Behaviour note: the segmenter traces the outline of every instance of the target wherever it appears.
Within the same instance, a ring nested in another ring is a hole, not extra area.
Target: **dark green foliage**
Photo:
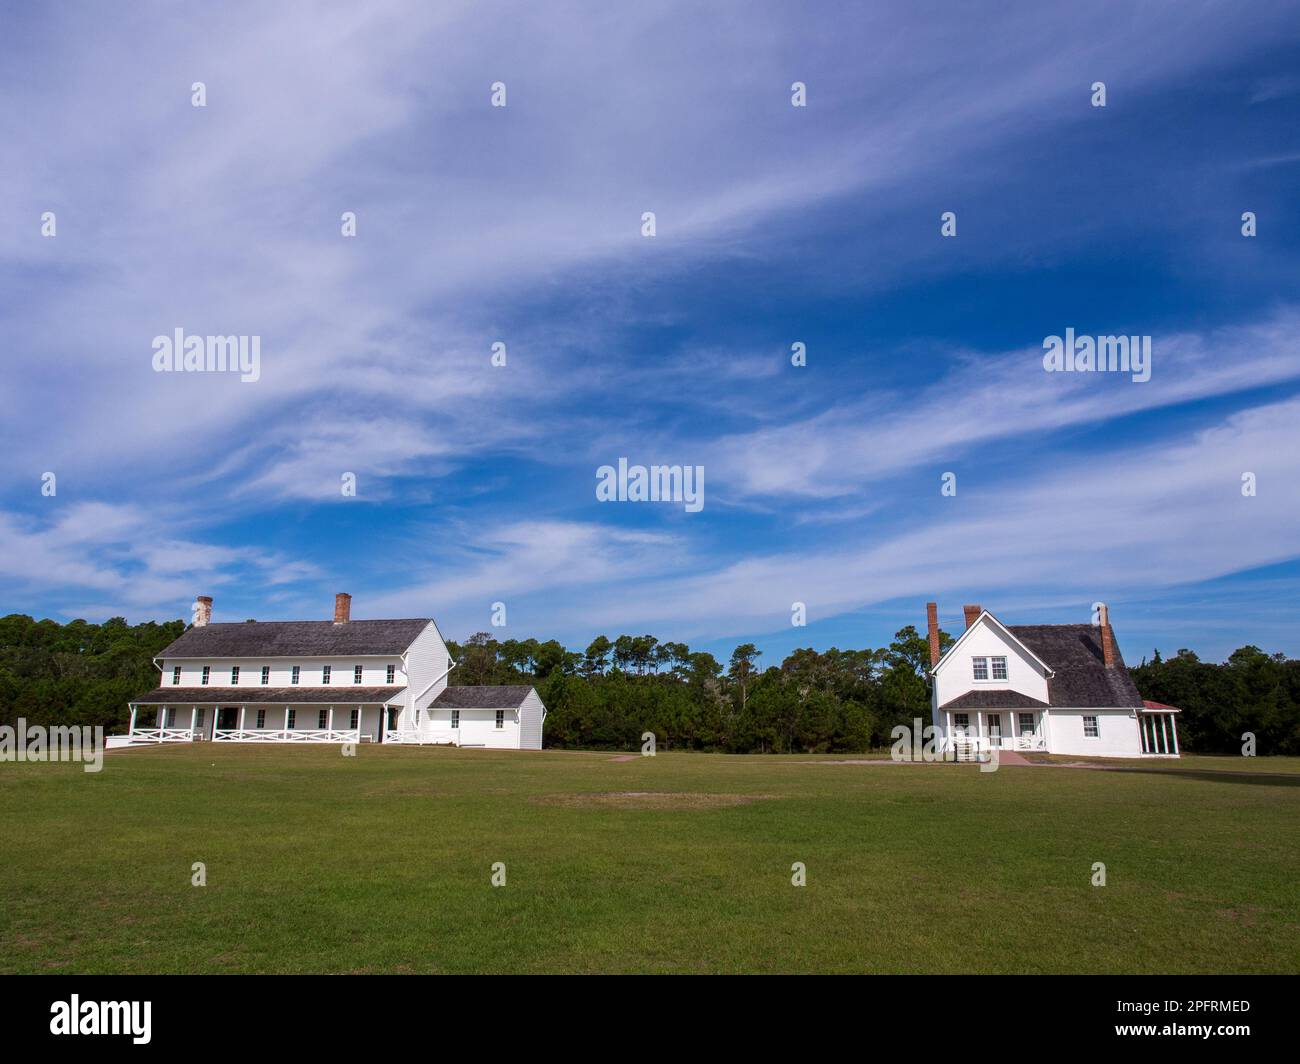
[[[546,746],[630,750],[641,747],[643,732],[654,733],[658,748],[738,752],[847,752],[888,747],[892,727],[920,718],[929,723],[928,648],[925,637],[908,625],[882,650],[797,649],[779,664],[760,669],[761,654],[751,643],[738,646],[725,666],[711,655],[650,636],[598,637],[580,654],[555,641],[504,640],[482,632],[449,647],[458,666],[449,679],[456,684],[534,684],[548,707]],[[0,724],[24,717],[31,724],[103,725],[109,733],[126,731],[129,699],[159,684],[159,674],[151,659],[186,629],[183,620],[129,626],[119,617],[97,625],[78,620],[64,624],[13,614],[0,619]],[[1244,732],[1255,734],[1258,754],[1300,754],[1300,662],[1247,645],[1222,664],[1203,663],[1189,650],[1165,661],[1158,656],[1131,670],[1142,697],[1182,708],[1178,735],[1185,751],[1240,754]]]
[[[1255,735],[1257,755],[1300,754],[1300,661],[1277,654],[1270,655],[1252,645],[1236,650],[1224,664],[1202,663],[1192,651],[1181,650],[1172,659],[1162,659],[1158,654],[1130,671],[1143,698],[1183,709],[1177,723],[1181,748],[1204,753],[1241,754],[1245,732]]]
[[[62,625],[50,620],[36,621],[26,615],[9,615],[0,619],[0,723],[13,724],[20,716],[33,725],[68,724],[105,727],[107,732],[124,732],[129,722],[128,700],[159,684],[159,673],[151,659],[185,630],[185,622],[178,620],[160,624],[151,622],[130,626],[120,617],[95,625],[79,619]]]

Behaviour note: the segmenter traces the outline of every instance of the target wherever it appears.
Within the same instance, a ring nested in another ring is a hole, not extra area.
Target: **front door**
[[[988,714],[988,729],[991,747],[1001,747],[1002,726],[1000,714],[996,713]]]

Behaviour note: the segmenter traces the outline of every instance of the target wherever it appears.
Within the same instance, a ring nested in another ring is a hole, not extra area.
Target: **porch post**
[[[194,734],[197,724],[197,706],[192,707],[191,726],[190,730],[191,734],[191,741],[193,741]]]
[[[134,735],[137,713],[137,705],[132,703],[130,707],[131,714],[129,733],[129,737]]]
[[[1173,742],[1173,754],[1179,755],[1179,748],[1176,727],[1176,715],[1169,714],[1170,726]]]
[[[286,742],[289,738],[289,719],[290,707],[285,705],[284,712],[284,726],[282,732],[283,737]]]
[[[327,729],[331,734],[333,731],[333,720],[334,708],[332,705],[328,707],[327,725]]]
[[[1166,714],[1159,714],[1161,733],[1161,753],[1168,753],[1169,747],[1167,728],[1165,722]]]

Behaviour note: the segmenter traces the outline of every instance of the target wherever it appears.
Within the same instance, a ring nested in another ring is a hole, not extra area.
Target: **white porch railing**
[[[315,743],[356,743],[362,741],[359,729],[340,730],[332,729],[218,729],[212,738],[216,742],[279,743],[290,742]]]
[[[982,736],[954,734],[947,739],[945,749],[954,750],[959,760],[973,760],[984,757],[990,749],[1047,752],[1046,738],[1041,735],[986,735]]]
[[[195,731],[189,728],[136,728],[130,732],[129,737],[133,742],[192,742],[195,737]]]
[[[436,729],[426,726],[416,729],[387,729],[384,734],[384,743],[391,743],[419,745],[459,745],[459,736],[457,731],[449,729]]]

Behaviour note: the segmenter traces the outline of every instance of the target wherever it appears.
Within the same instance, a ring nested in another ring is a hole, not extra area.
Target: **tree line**
[[[798,648],[778,663],[765,663],[754,643],[738,645],[726,662],[677,642],[661,642],[653,636],[597,636],[584,651],[572,651],[556,640],[499,640],[483,631],[449,647],[458,666],[448,679],[454,684],[528,684],[536,687],[547,707],[546,746],[635,751],[644,732],[653,732],[658,748],[749,753],[858,752],[889,747],[894,725],[929,721],[928,644],[924,635],[908,625],[884,648],[852,650]],[[182,620],[129,625],[120,617],[95,625],[79,619],[65,624],[15,614],[0,618],[0,723],[103,725],[108,732],[123,732],[130,719],[127,703],[160,683],[154,657],[187,628]],[[1300,661],[1249,646],[1236,650],[1225,663],[1203,662],[1187,649],[1166,660],[1157,655],[1130,670],[1142,697],[1182,708],[1178,732],[1185,751],[1240,754],[1244,732],[1255,734],[1259,754],[1300,754]],[[952,640],[942,632],[944,650]]]

